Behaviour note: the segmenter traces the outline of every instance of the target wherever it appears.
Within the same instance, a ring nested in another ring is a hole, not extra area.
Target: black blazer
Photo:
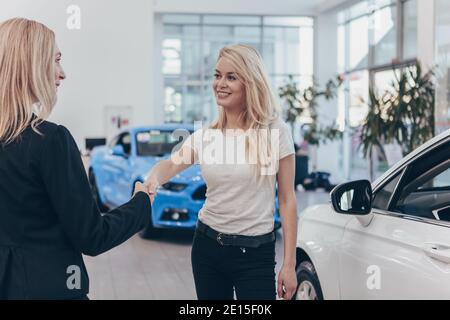
[[[66,128],[49,122],[44,122],[38,126],[41,136],[28,127],[17,141],[5,146],[0,145],[0,299],[66,299],[84,297],[89,292],[89,280],[81,254],[96,256],[122,243],[148,224],[151,212],[149,196],[142,192],[137,193],[130,202],[102,216],[93,199],[85,170],[75,141]],[[77,288],[76,274],[81,274],[81,287]]]

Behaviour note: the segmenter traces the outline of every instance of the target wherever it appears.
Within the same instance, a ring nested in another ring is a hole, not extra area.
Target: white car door
[[[342,244],[340,278],[341,298],[346,299],[450,299],[450,226],[443,226],[411,220],[405,217],[398,217],[376,213],[370,225],[366,228],[361,225],[357,219],[350,221],[346,228]],[[433,255],[432,246],[436,247],[436,259]],[[438,253],[440,249],[441,258]]]
[[[118,138],[115,144],[110,147],[112,148],[117,145],[122,146],[125,153],[124,155],[117,155],[111,154],[106,157],[103,168],[107,179],[103,185],[103,191],[106,196],[108,202],[114,206],[118,206],[121,205],[129,200],[131,195],[131,185],[132,183],[130,171],[130,161],[129,157],[131,153],[131,137],[129,132],[123,132]]]
[[[389,181],[375,192],[372,214],[372,221],[364,227],[357,218],[351,219],[346,226],[340,251],[340,289],[342,299],[450,299],[450,153],[450,146],[445,145],[438,150],[435,150],[421,157],[400,171]]]

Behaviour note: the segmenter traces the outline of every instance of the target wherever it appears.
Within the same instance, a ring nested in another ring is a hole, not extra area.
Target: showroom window
[[[394,79],[396,70],[414,64],[417,53],[417,0],[364,0],[338,13],[338,28],[337,32],[338,42],[338,71],[345,76],[344,87],[340,90],[338,102],[338,123],[342,129],[346,127],[353,133],[345,137],[349,140],[350,154],[343,155],[348,159],[349,168],[343,168],[347,179],[367,178],[367,160],[363,159],[362,151],[359,147],[359,128],[367,113],[367,106],[369,87],[373,87],[376,92],[381,92],[388,88]],[[386,170],[387,163],[378,162],[376,176]]]
[[[450,36],[450,1],[446,0],[435,0],[436,24],[435,30],[437,65],[438,69],[437,76],[438,83],[436,87],[436,133],[440,133],[450,128]]]
[[[191,122],[201,120],[208,122],[214,120],[217,114],[217,109],[211,87],[215,65],[219,50],[224,46],[235,43],[241,43],[253,46],[261,52],[274,90],[285,83],[290,75],[304,88],[312,84],[313,70],[313,33],[314,19],[306,17],[224,15],[167,14],[163,14],[162,18],[164,31],[163,35],[162,46],[164,89],[164,122]]]

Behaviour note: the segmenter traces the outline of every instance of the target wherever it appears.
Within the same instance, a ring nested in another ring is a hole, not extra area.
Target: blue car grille
[[[203,185],[196,189],[195,191],[192,195],[192,199],[195,200],[205,200],[206,198],[206,185]]]

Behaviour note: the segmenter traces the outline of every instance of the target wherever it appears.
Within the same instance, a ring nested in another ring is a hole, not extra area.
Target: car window
[[[179,143],[183,141],[184,137],[190,135],[187,130],[185,135],[181,135],[175,134],[171,131],[149,130],[151,131],[144,131],[136,133],[136,138],[137,154],[141,156],[162,156],[170,154]]]
[[[450,188],[450,168],[447,169],[440,173],[435,177],[431,179],[430,179],[425,183],[418,187],[418,190],[423,190],[431,188]]]
[[[388,210],[389,201],[396,187],[401,175],[402,171],[398,173],[397,173],[394,178],[393,178],[380,189],[375,193],[372,205],[374,209],[375,208],[383,210]]]
[[[131,153],[131,137],[129,133],[128,132],[126,133],[121,134],[118,140],[117,145],[122,145],[124,150],[125,154],[130,155]]]
[[[446,221],[450,221],[450,146],[447,142],[445,145],[431,151],[426,155],[412,164],[405,175],[405,179],[401,183],[396,202],[392,207],[393,211],[402,213],[418,217]]]
[[[108,147],[113,148],[116,144],[117,146],[118,139],[119,141],[119,136],[114,136],[116,137],[112,138],[108,145]]]

